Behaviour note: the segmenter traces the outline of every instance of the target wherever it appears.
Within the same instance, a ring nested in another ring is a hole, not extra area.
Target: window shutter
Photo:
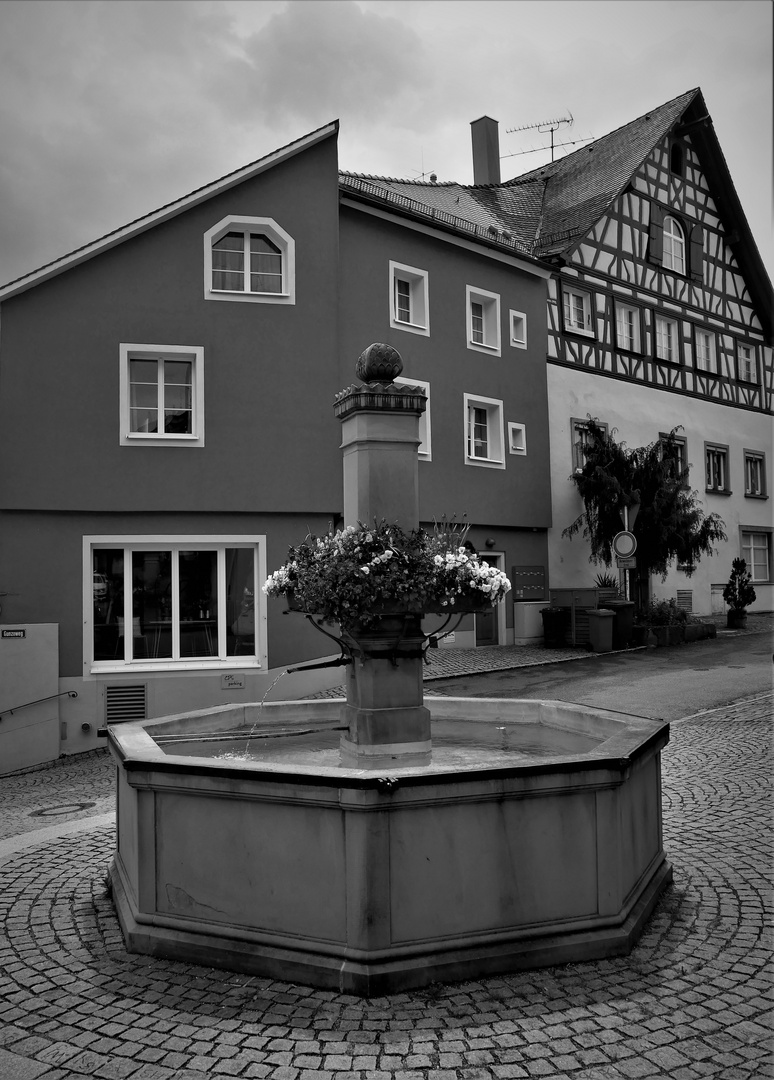
[[[664,209],[651,202],[650,209],[648,259],[651,262],[661,266],[663,257],[663,222],[665,214]]]
[[[698,283],[703,283],[703,231],[700,225],[696,224],[691,228],[690,241],[689,267],[691,279]]]

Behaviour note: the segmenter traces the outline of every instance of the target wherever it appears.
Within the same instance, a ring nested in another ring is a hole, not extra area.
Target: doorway
[[[475,647],[498,645],[505,641],[505,603],[500,603],[484,612],[475,614]],[[480,560],[500,570],[504,570],[505,558],[504,553],[484,552],[478,554]]]

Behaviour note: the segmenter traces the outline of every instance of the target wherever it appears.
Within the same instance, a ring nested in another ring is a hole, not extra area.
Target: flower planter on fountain
[[[439,595],[407,598],[402,611],[352,610],[340,624],[347,663],[347,699],[223,707],[109,728],[109,744],[118,766],[118,846],[110,875],[120,924],[129,950],[371,996],[445,980],[473,978],[519,968],[580,961],[628,952],[671,875],[661,843],[660,752],[668,740],[668,725],[659,721],[557,702],[422,697],[422,663],[426,643],[419,612],[450,606]],[[350,388],[336,399],[343,430],[345,523],[356,532],[361,521],[398,522],[407,533],[416,530],[418,419],[425,402],[421,389],[369,384]],[[222,752],[229,738],[251,748],[249,755]],[[371,346],[394,372],[394,349]],[[293,605],[310,606],[291,583]]]

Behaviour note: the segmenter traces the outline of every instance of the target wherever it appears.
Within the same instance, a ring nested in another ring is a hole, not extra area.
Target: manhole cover
[[[58,816],[81,811],[94,807],[97,803],[91,802],[82,802],[56,805],[34,811],[29,814],[30,817]]]

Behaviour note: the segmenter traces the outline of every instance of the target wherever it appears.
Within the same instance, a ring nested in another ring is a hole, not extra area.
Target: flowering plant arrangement
[[[383,614],[397,612],[438,612],[447,614],[495,605],[511,590],[510,582],[502,572],[480,560],[473,549],[464,542],[465,531],[445,523],[430,533],[421,528],[408,532],[384,521],[371,527],[359,523],[320,537],[309,535],[299,546],[290,548],[288,562],[269,576],[262,589],[270,597],[288,596],[300,610],[320,616],[326,622],[337,622],[345,629],[372,625]]]

